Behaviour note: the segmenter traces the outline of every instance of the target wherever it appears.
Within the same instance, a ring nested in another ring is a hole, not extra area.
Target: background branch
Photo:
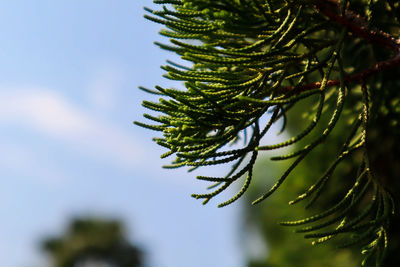
[[[391,35],[380,30],[374,30],[368,29],[366,21],[360,16],[349,10],[344,10],[344,16],[340,15],[340,2],[333,0],[315,0],[314,3],[315,7],[319,12],[327,17],[332,21],[345,27],[352,33],[357,36],[364,39],[370,43],[374,43],[383,47],[396,53],[394,57],[388,60],[379,62],[370,68],[357,73],[346,76],[344,80],[347,83],[356,82],[366,78],[384,70],[400,65],[400,40],[396,39]],[[298,92],[321,88],[321,82],[316,82],[314,83],[309,83],[299,87]],[[329,80],[326,86],[329,87],[340,85],[340,80]],[[284,93],[292,90],[294,86],[281,87],[281,89]]]

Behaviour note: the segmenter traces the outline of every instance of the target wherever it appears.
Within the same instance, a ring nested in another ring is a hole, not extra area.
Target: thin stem
[[[354,82],[358,82],[384,70],[392,68],[400,65],[400,40],[395,38],[388,33],[378,30],[374,30],[368,29],[366,21],[360,16],[348,10],[344,10],[344,16],[340,15],[340,5],[338,1],[334,0],[313,0],[314,4],[321,14],[327,16],[330,20],[347,28],[351,33],[364,39],[370,43],[374,43],[383,47],[396,53],[395,56],[390,59],[376,63],[373,67],[354,74],[347,75],[344,80],[345,84]],[[321,82],[316,82],[314,83],[308,83],[297,88],[298,92],[321,88]],[[338,86],[341,82],[338,80],[328,80],[326,87]],[[281,90],[284,93],[288,92],[294,88],[293,86],[281,87]]]
[[[344,82],[346,84],[354,82],[358,82],[363,79],[365,79],[375,74],[380,72],[400,65],[400,50],[399,53],[394,57],[388,60],[379,62],[374,66],[370,68],[354,74],[348,75],[345,77]],[[302,92],[306,91],[320,88],[322,82],[316,82],[312,83],[308,83],[297,88],[298,92]],[[340,80],[328,80],[326,87],[338,86],[340,84]],[[280,90],[285,93],[288,92],[294,88],[292,85],[287,87],[282,87]]]

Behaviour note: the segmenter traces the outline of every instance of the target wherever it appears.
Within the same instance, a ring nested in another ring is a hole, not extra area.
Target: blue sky
[[[171,56],[157,49],[151,42],[162,39],[156,34],[160,27],[143,19],[143,5],[153,7],[151,1],[137,0],[70,0],[66,1],[42,0],[15,0],[0,2],[0,219],[0,261],[4,267],[46,267],[46,260],[37,247],[43,236],[60,234],[71,217],[80,215],[109,216],[122,219],[127,225],[131,239],[146,250],[148,266],[166,267],[209,266],[240,267],[244,265],[240,234],[240,207],[238,203],[219,210],[214,200],[207,207],[190,197],[191,193],[204,192],[206,185],[193,179],[193,174],[188,174],[183,170],[163,170],[160,166],[166,162],[159,159],[162,150],[151,141],[152,132],[133,126],[132,120],[141,120],[141,115],[145,110],[140,106],[141,100],[152,98],[136,88],[140,85],[151,87],[157,84],[167,85],[158,66]],[[227,199],[234,193],[230,191],[220,201]]]

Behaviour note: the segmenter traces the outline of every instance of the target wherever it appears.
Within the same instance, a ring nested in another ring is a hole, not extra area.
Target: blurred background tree
[[[356,155],[352,161],[345,161],[337,168],[334,178],[321,194],[325,195],[310,206],[304,205],[307,209],[290,206],[288,202],[300,194],[322,174],[340,146],[341,140],[348,130],[348,125],[342,121],[331,134],[330,141],[326,143],[324,149],[316,150],[298,166],[295,176],[287,180],[278,193],[274,195],[262,205],[254,206],[244,205],[245,219],[243,223],[248,233],[255,232],[265,245],[258,248],[262,250],[254,256],[249,255],[248,267],[289,267],[293,266],[304,267],[322,266],[329,267],[341,266],[348,267],[359,266],[362,259],[360,252],[361,245],[343,248],[339,248],[342,242],[334,239],[316,246],[311,246],[311,241],[298,234],[293,234],[293,229],[280,226],[277,222],[299,218],[304,218],[327,209],[346,193],[345,188],[349,186],[362,154]],[[380,116],[370,128],[371,135],[369,145],[372,150],[371,156],[374,169],[378,170],[380,176],[387,178],[386,182],[397,199],[399,199],[400,185],[399,179],[400,175],[400,128],[392,122],[399,119],[399,112],[397,106],[397,113],[392,111]],[[289,167],[289,162],[281,162],[280,165],[266,158],[256,165],[255,178],[256,186],[252,187],[246,196],[248,202],[259,195],[265,187],[265,183],[273,184],[275,178]],[[389,267],[399,266],[400,260],[400,236],[398,226],[400,222],[400,217],[398,213],[392,217],[392,223],[389,231],[390,245],[382,266]],[[288,134],[297,133],[302,129],[301,116],[312,103],[304,103],[288,113]],[[383,74],[387,88],[395,88],[395,75],[400,75],[397,70]],[[376,266],[374,261],[365,264],[365,266]],[[294,146],[293,150],[298,149],[301,145]],[[255,240],[249,240],[246,244]],[[347,51],[351,53],[355,51]]]
[[[51,237],[44,240],[41,247],[49,254],[53,262],[53,267],[138,267],[143,266],[143,252],[137,246],[133,245],[126,239],[124,227],[122,223],[116,220],[112,220],[95,218],[76,218],[71,221],[65,234],[60,237]]]

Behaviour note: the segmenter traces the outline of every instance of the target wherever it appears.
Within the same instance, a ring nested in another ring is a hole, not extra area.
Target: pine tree
[[[311,185],[288,204],[293,204],[309,199],[308,206],[323,202],[325,188],[344,193],[323,210],[306,218],[280,223],[289,226],[301,226],[300,230],[317,245],[338,236],[347,236],[341,246],[363,244],[364,263],[375,257],[377,266],[382,263],[390,235],[390,224],[398,197],[399,156],[390,156],[399,149],[400,131],[400,95],[399,91],[400,39],[400,4],[396,1],[368,0],[284,0],[153,0],[163,7],[158,11],[146,9],[149,13],[146,18],[167,27],[159,33],[171,39],[169,44],[155,43],[160,47],[179,55],[186,63],[169,62],[163,68],[168,79],[184,82],[184,90],[156,86],[155,90],[142,88],[149,93],[161,96],[158,102],[143,101],[143,106],[162,115],[143,114],[156,124],[136,122],[136,124],[162,133],[162,137],[155,137],[153,141],[169,150],[160,157],[176,156],[167,168],[190,167],[190,171],[200,167],[229,163],[232,168],[224,177],[196,176],[201,180],[212,182],[209,193],[191,195],[205,203],[239,180],[243,180],[241,188],[236,195],[218,205],[222,207],[231,204],[244,194],[252,182],[254,166],[260,154],[286,147],[294,146],[298,149],[289,153],[272,157],[272,161],[290,161],[289,165],[272,186],[254,200],[252,204],[258,204],[273,194],[308,156],[318,150],[336,154],[319,178],[310,180]],[[307,103],[307,108],[302,110],[301,122],[302,130],[284,142],[271,145],[263,138],[274,124],[282,125],[282,132],[291,122],[290,112],[303,103]],[[336,178],[335,171],[349,161],[352,168],[344,182],[326,184]],[[339,130],[340,141],[332,145],[331,135]]]
[[[54,267],[83,267],[94,266],[137,267],[144,266],[143,261],[143,251],[136,246],[131,244],[126,238],[124,226],[120,221],[114,220],[86,217],[73,219],[69,224],[67,231],[62,236],[46,238],[42,243],[42,247],[51,257]]]

